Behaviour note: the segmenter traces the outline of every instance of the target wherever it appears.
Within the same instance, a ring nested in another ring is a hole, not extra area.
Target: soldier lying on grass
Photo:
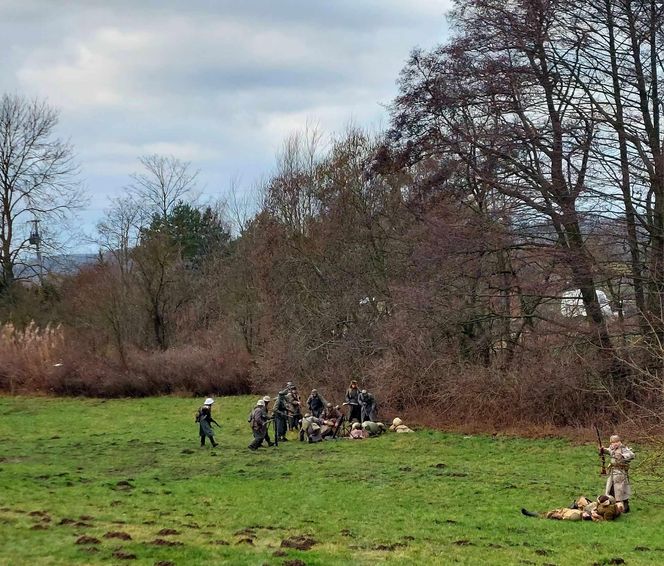
[[[623,507],[621,503],[617,503],[614,496],[600,495],[595,502],[591,502],[588,498],[582,496],[578,499],[568,508],[559,508],[549,511],[540,513],[528,511],[524,508],[521,509],[521,513],[526,516],[559,520],[579,521],[583,520],[602,521],[607,521],[614,520],[623,512]]]

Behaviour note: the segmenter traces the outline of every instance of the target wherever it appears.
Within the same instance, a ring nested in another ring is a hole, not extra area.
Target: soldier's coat
[[[628,475],[629,463],[634,459],[635,455],[631,449],[623,445],[621,445],[616,448],[609,448],[607,450],[611,458],[611,463],[609,467],[609,474],[607,479],[605,493],[608,495],[613,495],[617,501],[624,501],[630,499],[632,493]]]

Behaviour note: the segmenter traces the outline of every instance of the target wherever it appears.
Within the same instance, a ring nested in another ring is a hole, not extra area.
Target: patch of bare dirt
[[[274,557],[283,557],[287,556],[287,552],[286,552],[282,550],[276,550],[273,554]]]
[[[170,561],[159,561],[154,564],[154,566],[175,566],[175,563]]]
[[[49,527],[41,523],[38,523],[30,527],[30,530],[47,530],[48,528]]]
[[[121,550],[117,550],[112,553],[112,556],[118,559],[123,560],[135,560],[138,558],[135,554],[127,552]]]
[[[230,543],[224,540],[217,540],[210,543],[213,544],[223,546],[229,546]]]
[[[283,566],[306,566],[306,563],[301,560],[297,559],[293,559],[295,560],[288,560],[283,562]]]
[[[314,539],[306,536],[297,536],[293,537],[290,537],[281,541],[281,548],[294,548],[300,550],[310,550],[318,542]]]
[[[247,537],[239,539],[236,543],[236,545],[243,544],[254,545],[254,539]]]
[[[72,525],[76,523],[76,520],[69,518],[63,518],[56,524],[61,525]]]
[[[130,534],[125,532],[117,531],[111,531],[104,534],[104,538],[110,539],[131,540],[132,540],[132,538]]]
[[[79,545],[90,544],[101,544],[101,541],[97,538],[85,535],[81,535],[76,541],[75,544]]]
[[[177,535],[181,534],[180,531],[174,530],[176,529],[167,528],[163,528],[156,534],[162,536],[173,535]]]

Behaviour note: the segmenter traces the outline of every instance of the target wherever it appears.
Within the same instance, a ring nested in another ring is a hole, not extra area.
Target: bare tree
[[[82,204],[82,191],[77,180],[78,168],[74,160],[73,147],[67,142],[53,137],[58,120],[58,111],[38,99],[30,100],[20,96],[3,94],[0,101],[0,292],[7,290],[21,273],[18,268],[24,261],[25,253],[30,245],[28,222],[35,220],[42,221],[60,221],[65,219]]]
[[[184,200],[195,188],[198,171],[192,170],[190,162],[184,162],[172,156],[165,156],[154,154],[138,158],[144,170],[132,175],[132,183],[129,187],[129,191],[148,214],[157,214],[164,219],[177,203]]]

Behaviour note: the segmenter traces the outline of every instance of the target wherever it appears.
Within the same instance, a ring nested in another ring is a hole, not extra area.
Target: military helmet
[[[361,426],[359,422],[355,422],[354,424],[353,422],[352,428],[353,430],[357,430],[361,429]]]
[[[317,391],[317,389],[312,389],[311,394],[315,394],[319,393]]]
[[[367,390],[365,389],[364,388],[361,392],[361,394],[365,395],[367,394]]]
[[[256,406],[263,407],[265,406],[265,402],[262,400],[264,399],[260,399],[256,404]]]
[[[402,425],[403,423],[403,422],[399,417],[395,417],[393,421],[393,426],[397,427]]]
[[[326,406],[329,408],[333,407],[332,406],[332,403],[328,402],[327,402]]]
[[[262,399],[265,403],[269,403],[271,400],[270,396],[267,395],[262,398]]]

